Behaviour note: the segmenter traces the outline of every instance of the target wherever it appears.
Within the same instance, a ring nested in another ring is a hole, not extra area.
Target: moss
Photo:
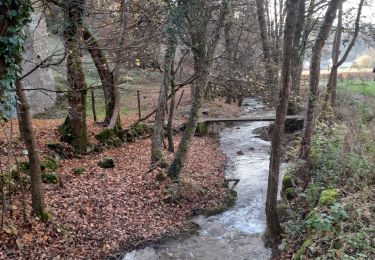
[[[44,210],[40,216],[39,216],[44,222],[48,222],[50,220],[50,216],[48,212],[46,211],[48,210]]]
[[[208,134],[208,130],[207,123],[205,122],[199,122],[198,124],[197,131],[197,135],[201,137],[204,136],[206,136]]]
[[[154,154],[153,155],[156,161],[159,162],[160,167],[164,169],[168,167],[169,166],[162,151],[162,150],[157,149],[159,150],[154,151]]]
[[[19,162],[18,165],[20,171],[23,172],[28,172],[30,170],[30,166],[29,162],[25,161],[21,162]]]
[[[293,186],[293,177],[289,174],[285,174],[282,180],[282,193],[284,193],[288,188],[292,188]]]
[[[58,166],[58,162],[53,158],[49,156],[44,156],[43,159],[42,163],[44,164],[45,168],[49,169],[54,172],[55,171],[57,170]]]
[[[57,174],[53,172],[48,172],[46,173],[42,173],[41,176],[43,183],[55,184],[58,183],[59,180]]]
[[[295,188],[293,187],[289,187],[291,188],[287,188],[283,193],[283,194],[287,200],[290,200],[296,197],[297,194]]]
[[[95,135],[95,138],[102,143],[105,144],[111,139],[114,134],[112,130],[106,129],[103,130],[99,133]]]
[[[337,190],[335,189],[328,189],[323,191],[322,190],[318,204],[318,206],[322,206],[331,205],[335,203],[337,198],[339,194]]]
[[[293,258],[295,260],[301,260],[303,255],[305,254],[307,249],[313,242],[310,235],[305,239],[305,240],[298,251],[296,253]]]
[[[126,130],[123,133],[123,139],[127,142],[133,142],[137,139],[144,138],[150,135],[151,131],[151,127],[148,125],[143,123],[139,123]]]
[[[109,168],[113,168],[115,167],[114,162],[112,158],[103,158],[102,160],[98,162],[98,166],[100,166],[100,167],[105,169]]]
[[[74,140],[74,135],[73,137],[70,121],[67,116],[64,122],[59,128],[60,138],[60,140],[67,143],[72,144]]]
[[[85,168],[79,167],[73,169],[73,174],[78,176],[83,174],[85,172]]]
[[[50,141],[52,142],[47,142],[46,144],[49,149],[53,151],[55,151],[61,149],[62,147],[61,143],[57,142],[54,142]]]

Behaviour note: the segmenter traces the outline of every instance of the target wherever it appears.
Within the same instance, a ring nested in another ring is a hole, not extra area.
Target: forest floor
[[[144,244],[157,241],[168,236],[191,230],[189,219],[194,213],[204,208],[221,208],[229,192],[225,184],[223,169],[225,162],[225,157],[220,150],[217,140],[210,137],[194,137],[192,142],[187,161],[182,171],[181,181],[178,187],[170,181],[160,169],[150,170],[150,138],[140,139],[117,148],[107,149],[99,153],[92,153],[78,158],[59,160],[56,172],[63,182],[63,188],[58,184],[45,184],[45,197],[51,221],[44,223],[36,218],[30,217],[31,207],[29,190],[25,192],[25,207],[22,203],[22,193],[19,189],[19,181],[8,182],[13,191],[5,196],[2,211],[3,226],[0,232],[0,259],[63,259],[67,258],[84,259],[110,258]],[[6,139],[10,137],[10,123],[2,126],[0,137],[1,146],[0,157],[3,180],[8,176],[9,170],[15,162],[15,156],[20,161],[27,161],[23,144],[19,140],[17,122],[13,120],[11,148]],[[48,143],[59,141],[57,129],[64,119],[35,119],[33,122],[41,157],[53,154],[47,147]],[[235,104],[225,104],[223,99],[219,98],[206,103],[202,109],[203,116],[235,116],[239,110]],[[176,127],[185,121],[188,115],[189,95],[185,93],[175,120]],[[90,119],[87,123],[91,142],[95,142],[94,135],[102,129]],[[115,165],[114,169],[101,169],[97,163],[104,158],[113,158]],[[125,128],[138,118],[133,110],[122,119]],[[73,174],[76,167],[85,171],[80,175]],[[27,214],[27,222],[23,221],[23,210]],[[168,162],[172,160],[173,154],[167,153]],[[175,136],[176,147],[180,138],[179,134]],[[24,174],[26,182],[28,177]]]

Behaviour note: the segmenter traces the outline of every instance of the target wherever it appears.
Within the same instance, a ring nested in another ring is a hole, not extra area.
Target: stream
[[[164,243],[131,252],[124,256],[123,260],[170,260],[174,259],[231,260],[258,260],[269,259],[271,253],[269,249],[264,248],[261,236],[266,227],[265,216],[265,206],[269,160],[270,143],[262,140],[252,133],[254,129],[269,125],[269,122],[248,122],[225,127],[220,133],[220,145],[222,150],[228,158],[228,163],[226,169],[226,178],[240,178],[239,184],[235,188],[238,195],[236,205],[223,213],[210,217],[198,216],[192,220],[201,227],[197,233],[187,238],[179,237]],[[245,99],[242,111],[242,116],[271,116],[274,112],[258,101],[253,99]]]

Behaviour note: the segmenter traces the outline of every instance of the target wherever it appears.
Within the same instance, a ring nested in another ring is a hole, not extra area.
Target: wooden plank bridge
[[[208,131],[209,125],[213,126],[216,123],[224,123],[247,122],[272,122],[276,120],[275,116],[260,117],[248,116],[243,117],[223,118],[204,118],[200,119],[197,129],[196,135],[200,136],[204,136],[208,134],[209,130]],[[285,125],[285,131],[292,132],[303,128],[304,120],[304,116],[296,115],[286,116]]]
[[[270,122],[275,121],[275,116],[261,117],[255,117],[251,116],[253,117],[244,117],[224,118],[205,118],[200,120],[200,123],[219,123],[224,122],[222,123],[237,122]],[[304,121],[304,116],[294,115],[290,115],[292,116],[286,116],[286,121],[295,121],[293,122],[300,121]]]

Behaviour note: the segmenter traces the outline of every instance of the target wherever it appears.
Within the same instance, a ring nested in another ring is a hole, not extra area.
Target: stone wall
[[[33,115],[44,112],[45,110],[54,106],[56,102],[56,93],[47,91],[45,90],[55,90],[55,86],[52,68],[39,68],[34,72],[26,77],[23,81],[25,89],[34,89],[38,88],[41,90],[32,90],[26,92],[30,106],[31,113]],[[48,34],[45,19],[40,12],[34,12],[32,16],[32,21],[29,28],[28,37],[25,50],[23,57],[24,61],[22,66],[24,75],[30,71],[41,61],[50,55],[48,49]]]

